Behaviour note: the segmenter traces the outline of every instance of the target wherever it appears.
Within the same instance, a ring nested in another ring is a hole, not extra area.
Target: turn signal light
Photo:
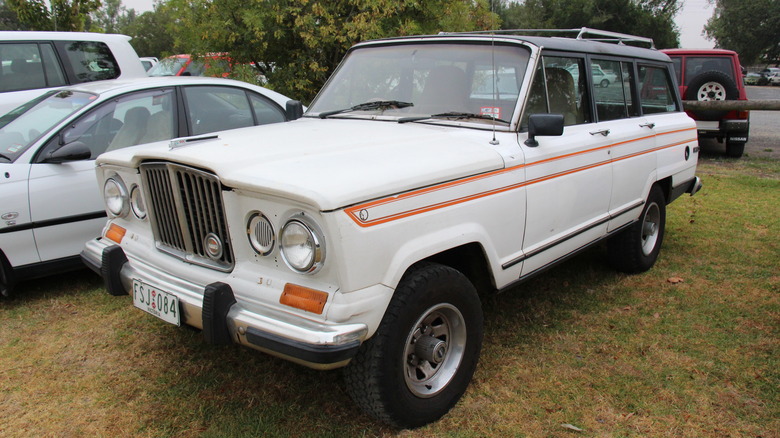
[[[126,229],[122,227],[112,223],[109,227],[105,234],[105,237],[117,243],[121,243],[122,240],[126,233]]]
[[[285,286],[282,294],[280,298],[280,303],[309,312],[317,314],[321,314],[327,301],[328,295],[326,292],[316,290],[288,283]]]

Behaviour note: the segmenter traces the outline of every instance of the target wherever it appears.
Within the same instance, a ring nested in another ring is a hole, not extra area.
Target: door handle
[[[608,129],[604,129],[602,130],[594,131],[590,132],[591,135],[595,135],[600,134],[606,137],[607,136],[610,134],[610,130]]]
[[[652,129],[655,127],[655,123],[649,122],[638,125],[641,127],[646,127]]]

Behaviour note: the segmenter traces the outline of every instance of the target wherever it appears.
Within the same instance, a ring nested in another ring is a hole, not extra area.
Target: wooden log
[[[738,111],[755,110],[763,111],[766,110],[771,111],[780,110],[780,100],[713,100],[709,101],[683,101],[683,108],[686,110],[725,110],[729,111],[734,110]]]

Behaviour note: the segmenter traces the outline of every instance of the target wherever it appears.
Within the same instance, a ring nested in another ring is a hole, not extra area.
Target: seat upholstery
[[[467,112],[467,100],[470,90],[466,75],[464,71],[454,66],[440,66],[432,69],[427,77],[423,91],[415,104],[422,112],[447,112],[451,111],[462,112]]]
[[[134,107],[127,111],[124,118],[124,123],[111,142],[106,150],[108,151],[122,148],[133,145],[140,144],[143,137],[146,133],[150,115],[149,110],[143,107]]]
[[[554,67],[545,69],[546,74],[549,104],[550,105],[549,112],[555,114],[562,114],[564,117],[564,124],[567,126],[579,123],[578,112],[576,102],[576,91],[572,75],[565,69]]]

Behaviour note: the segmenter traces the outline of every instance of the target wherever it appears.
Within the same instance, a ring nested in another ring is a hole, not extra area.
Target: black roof
[[[457,42],[477,42],[487,44],[494,42],[498,44],[525,43],[548,50],[626,57],[643,59],[664,62],[670,62],[670,58],[665,54],[655,49],[633,46],[611,42],[603,42],[594,40],[573,38],[517,35],[476,33],[443,33],[438,35],[430,35],[388,38],[363,42],[356,45],[355,48],[367,45],[395,43],[411,43],[429,41],[444,42],[448,41]]]

